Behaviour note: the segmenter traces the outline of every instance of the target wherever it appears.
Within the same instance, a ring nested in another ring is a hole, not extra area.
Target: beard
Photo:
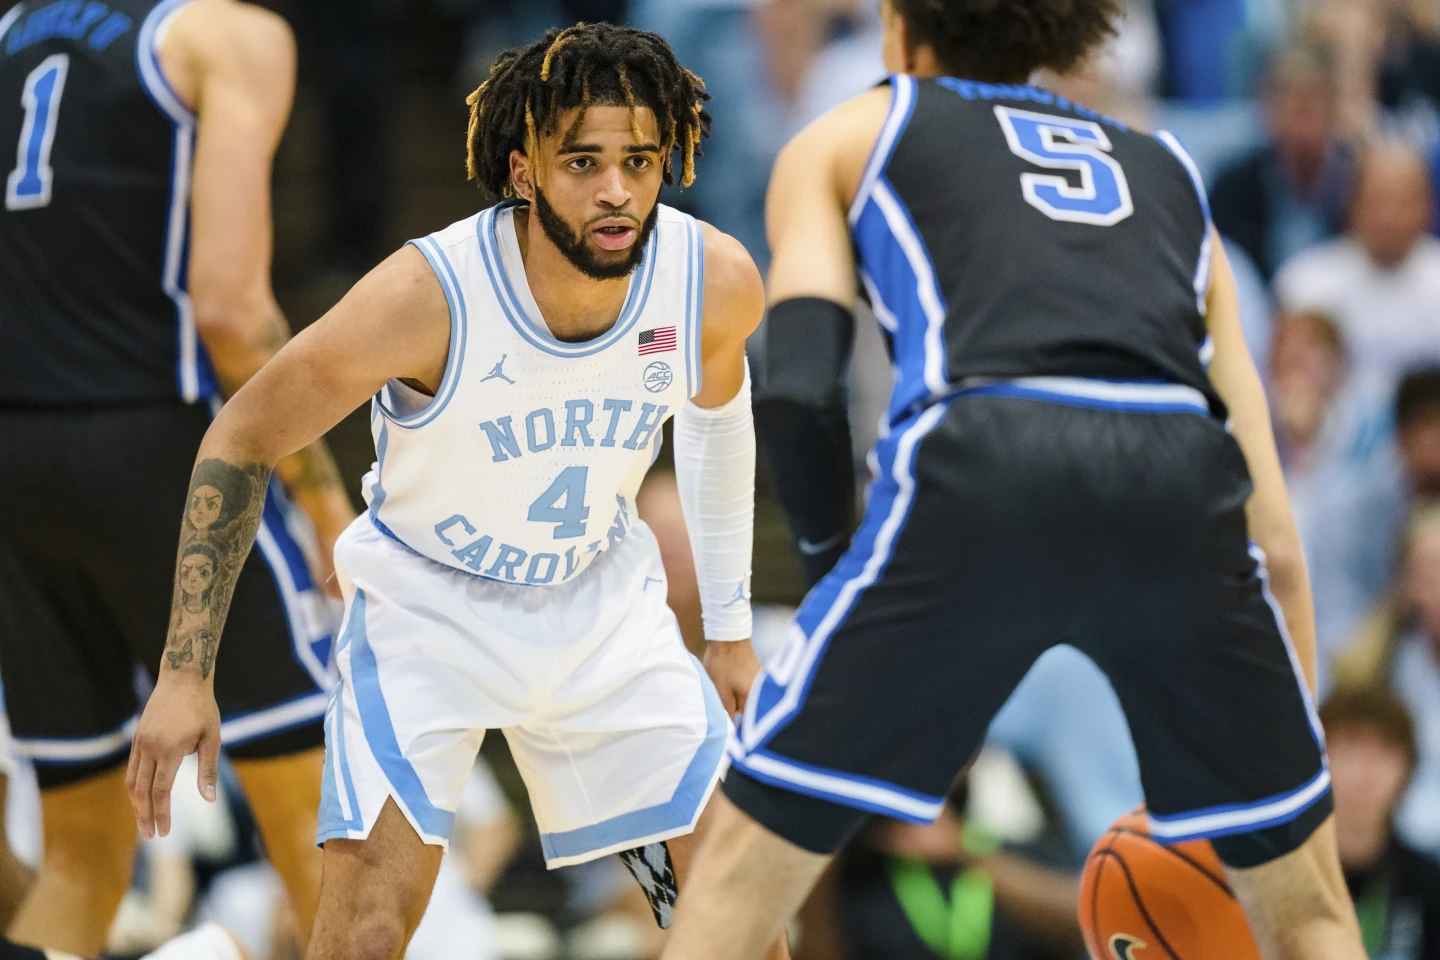
[[[639,263],[658,219],[658,202],[638,230],[636,241],[620,260],[601,260],[587,243],[584,235],[576,233],[548,202],[537,185],[532,206],[547,237],[576,269],[588,277],[598,280],[618,279],[628,276]]]

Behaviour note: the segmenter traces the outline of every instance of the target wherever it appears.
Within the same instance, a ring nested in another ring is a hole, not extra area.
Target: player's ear
[[[522,151],[517,149],[511,151],[509,157],[510,183],[516,196],[528,202],[534,202],[534,172],[529,156]]]

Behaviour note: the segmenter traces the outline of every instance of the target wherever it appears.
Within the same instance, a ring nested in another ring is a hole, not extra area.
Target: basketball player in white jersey
[[[217,728],[212,672],[236,568],[252,544],[263,485],[277,459],[321,434],[368,399],[378,460],[365,482],[369,510],[338,541],[335,561],[348,606],[337,655],[341,684],[329,711],[320,822],[325,874],[309,960],[388,960],[400,957],[423,912],[448,836],[456,803],[486,729],[502,728],[526,783],[551,868],[624,852],[664,926],[676,883],[664,842],[692,833],[723,769],[729,722],[759,668],[750,644],[748,585],[752,542],[754,438],[743,344],[763,315],[763,287],[753,262],[737,241],[656,201],[663,181],[692,182],[695,153],[708,128],[703,84],[656,35],[605,25],[578,25],[502,55],[470,99],[469,175],[503,202],[397,251],[282,352],[223,409],[201,445],[191,485],[200,506],[186,512],[165,665],[134,739],[128,779],[142,831],[165,833],[175,771],[183,754],[199,751],[201,790],[214,783]],[[635,496],[673,414],[679,487],[696,561],[707,638],[706,671],[682,647],[654,537],[635,513]],[[184,557],[211,551],[221,570],[203,593],[187,586]],[[682,885],[686,843],[675,844]]]

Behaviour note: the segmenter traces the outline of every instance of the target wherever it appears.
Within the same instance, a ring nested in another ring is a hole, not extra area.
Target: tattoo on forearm
[[[220,637],[238,576],[254,540],[263,510],[271,469],[259,464],[232,464],[215,458],[200,462],[193,473],[181,527],[176,576],[165,656],[171,670],[198,669],[202,678],[209,677],[214,667]]]

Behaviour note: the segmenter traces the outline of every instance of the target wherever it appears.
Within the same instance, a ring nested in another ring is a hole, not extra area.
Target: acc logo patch
[[[646,366],[642,375],[642,383],[649,392],[659,393],[671,386],[674,379],[673,371],[669,365],[662,361],[653,361]]]
[[[1115,934],[1110,938],[1109,949],[1114,960],[1141,960],[1137,952],[1146,948],[1148,944],[1136,937],[1126,934]]]

